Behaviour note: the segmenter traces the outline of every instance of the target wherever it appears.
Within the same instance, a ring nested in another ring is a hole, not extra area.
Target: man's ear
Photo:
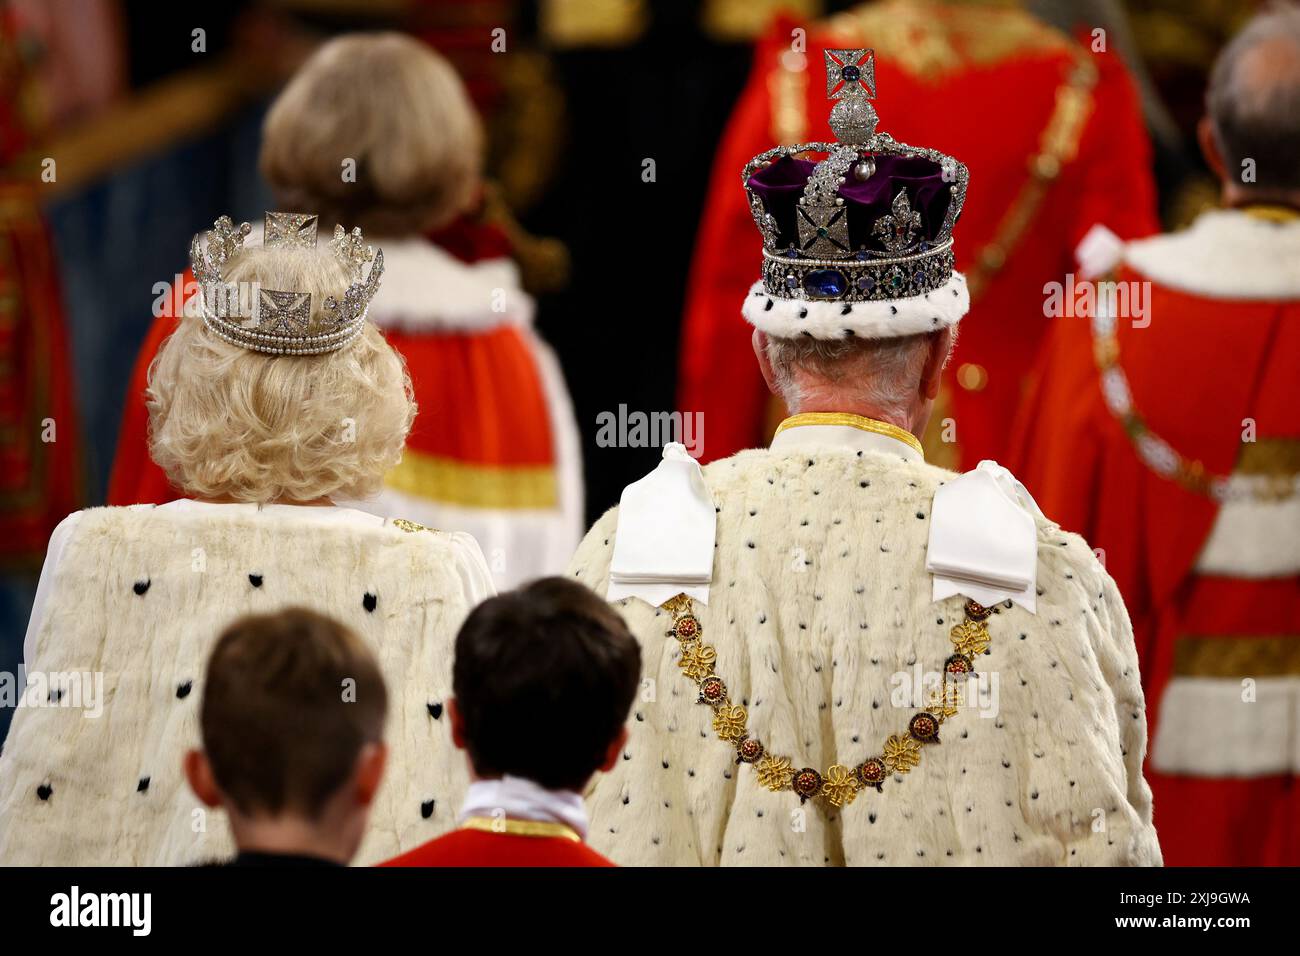
[[[601,772],[609,772],[618,762],[628,739],[628,729],[623,725],[615,738],[610,744],[606,751],[604,763],[599,768]]]
[[[355,775],[356,783],[356,798],[359,805],[368,806],[372,803],[382,779],[388,753],[386,745],[382,742],[373,742],[364,746],[358,756]]]
[[[752,334],[752,345],[763,377],[772,395],[780,395],[776,377],[767,350],[768,338],[764,332],[755,327]]]
[[[459,749],[463,750],[467,749],[464,728],[464,719],[455,697],[448,701],[447,710],[449,717],[452,739],[455,746]]]
[[[1227,180],[1225,161],[1220,150],[1211,118],[1207,115],[1200,118],[1197,127],[1197,139],[1202,153],[1211,170],[1217,179],[1222,182]]]
[[[920,384],[920,391],[923,398],[933,400],[938,396],[942,379],[942,374],[952,348],[953,334],[950,326],[933,335],[930,341]]]
[[[191,789],[204,805],[215,808],[222,805],[222,794],[217,786],[210,763],[202,750],[190,749],[183,757],[183,770]]]

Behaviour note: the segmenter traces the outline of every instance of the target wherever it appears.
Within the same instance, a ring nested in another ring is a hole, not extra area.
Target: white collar
[[[548,790],[528,779],[506,775],[499,779],[476,781],[470,784],[458,817],[460,824],[473,817],[516,819],[560,823],[569,827],[585,839],[588,828],[588,820],[582,796],[574,791],[560,790]]]
[[[1247,300],[1283,300],[1300,298],[1300,219],[1284,222],[1273,221],[1240,209],[1218,209],[1202,213],[1188,229],[1128,243],[1124,250],[1124,261],[1142,276],[1169,288],[1208,298]]]
[[[163,504],[149,507],[162,511],[200,513],[216,516],[243,515],[269,516],[323,523],[333,522],[383,525],[385,518],[353,508],[336,504],[322,505],[306,505],[281,503],[213,502],[187,498],[180,498]]]
[[[909,432],[891,424],[853,414],[816,412],[798,414],[784,420],[779,426],[770,446],[773,451],[784,451],[804,447],[826,447],[899,456],[910,462],[920,462],[924,460],[919,441]]]
[[[481,332],[507,326],[530,326],[535,302],[522,288],[517,265],[509,258],[489,258],[466,264],[424,237],[408,237],[400,239],[376,239],[374,244],[384,250],[385,272],[368,317],[379,327],[417,333],[431,330]]]

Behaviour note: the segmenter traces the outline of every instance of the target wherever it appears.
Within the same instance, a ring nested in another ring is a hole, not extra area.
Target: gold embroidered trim
[[[784,145],[803,142],[807,139],[807,121],[805,113],[807,84],[807,56],[787,49],[778,57],[776,69],[768,75],[767,82],[771,108],[771,133],[776,142]]]
[[[660,605],[673,615],[673,627],[666,633],[680,644],[679,669],[699,687],[698,702],[713,707],[713,728],[718,737],[736,750],[736,762],[753,764],[758,783],[773,792],[793,790],[803,802],[816,796],[835,809],[852,803],[859,791],[873,786],[879,792],[890,774],[907,774],[919,764],[924,745],[939,744],[939,729],[946,720],[957,714],[962,703],[964,679],[975,674],[973,657],[989,650],[988,619],[995,610],[967,600],[964,621],[950,629],[955,652],[943,663],[941,688],[933,693],[926,709],[914,713],[904,733],[888,736],[878,756],[871,756],[853,768],[835,763],[823,773],[809,767],[796,769],[789,756],[771,753],[759,739],[748,734],[746,708],[731,701],[725,682],[715,673],[716,649],[702,640],[703,625],[693,612],[693,600],[681,593]]]
[[[1259,438],[1243,445],[1235,471],[1242,474],[1273,477],[1293,477],[1300,473],[1300,440],[1289,438]]]
[[[581,843],[583,838],[569,826],[556,822],[523,820],[504,818],[470,817],[462,823],[461,828],[491,833],[540,838],[560,838]]]
[[[988,2],[965,5],[959,3],[917,4],[909,0],[886,0],[858,5],[827,20],[827,33],[840,39],[840,46],[872,46],[880,57],[897,63],[903,71],[920,83],[941,83],[959,71],[991,67],[1007,60],[1067,48],[1072,43],[1067,35],[1039,20],[1012,3],[1001,8]]]
[[[775,436],[790,428],[814,425],[831,425],[851,427],[864,431],[890,437],[906,444],[923,454],[921,442],[910,432],[892,424],[849,413],[811,412],[798,414],[787,418],[778,425],[775,431]]]
[[[1029,178],[1000,221],[991,240],[979,250],[966,274],[969,293],[973,303],[978,298],[991,278],[1002,268],[1032,222],[1052,183],[1064,167],[1075,158],[1084,128],[1093,108],[1093,91],[1098,79],[1097,68],[1089,61],[1087,52],[1072,45],[1073,62],[1066,80],[1057,90],[1054,110],[1040,136],[1038,153],[1029,159]]]
[[[1217,635],[1213,636],[1180,636],[1175,643],[1173,674],[1180,677],[1228,678],[1299,676],[1300,672],[1300,635],[1275,635],[1259,636]]]
[[[1242,207],[1242,211],[1249,216],[1271,222],[1280,223],[1288,223],[1300,219],[1300,211],[1287,206],[1266,204],[1259,204]]]
[[[431,529],[416,522],[402,518],[391,518],[390,524],[399,529],[405,532],[412,533],[423,531],[435,531],[435,529]]]

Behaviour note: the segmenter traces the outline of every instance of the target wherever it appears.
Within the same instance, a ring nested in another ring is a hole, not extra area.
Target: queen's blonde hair
[[[378,492],[385,472],[398,463],[416,411],[411,382],[403,359],[369,321],[357,339],[335,351],[318,355],[268,355],[227,343],[212,333],[199,318],[187,316],[163,345],[150,367],[147,393],[151,456],[175,485],[193,497],[251,502],[312,501],[323,498],[363,498]],[[332,255],[323,250],[254,247],[236,254],[224,272],[228,282],[311,293],[313,324],[321,320],[327,295],[341,298],[349,277]]]
[[[437,228],[468,207],[480,184],[483,136],[480,121],[453,66],[422,42],[398,33],[346,34],[325,44],[306,61],[272,105],[264,122],[260,166],[285,211],[318,213],[325,224],[359,225],[369,235],[403,236]],[[351,182],[343,175],[350,160],[356,175]]]

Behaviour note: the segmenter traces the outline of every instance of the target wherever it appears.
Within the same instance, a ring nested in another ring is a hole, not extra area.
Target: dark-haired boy
[[[454,742],[468,753],[472,781],[460,814],[461,828],[388,861],[387,866],[613,866],[611,862],[585,845],[587,821],[582,794],[594,773],[614,766],[628,737],[625,722],[641,678],[640,647],[615,610],[587,587],[562,578],[546,578],[483,602],[467,618],[457,637],[453,679],[454,699],[448,704]]]
[[[231,625],[220,637],[209,660],[201,711],[202,749],[188,752],[183,765],[192,790],[208,807],[224,807],[238,851],[233,865],[347,865],[362,841],[372,803],[381,780],[387,752],[382,737],[387,703],[386,689],[376,660],[362,641],[344,625],[307,609],[288,609],[275,614],[245,617]]]

